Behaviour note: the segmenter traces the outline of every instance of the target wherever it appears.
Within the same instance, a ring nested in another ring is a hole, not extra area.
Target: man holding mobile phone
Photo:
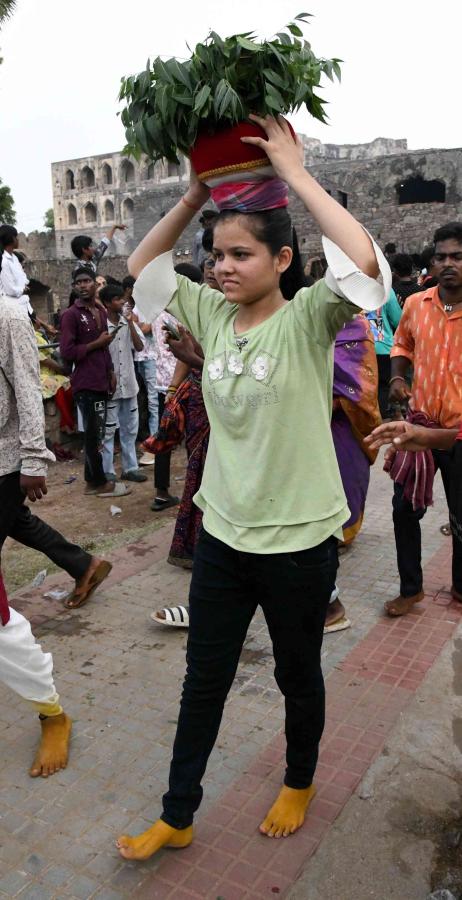
[[[96,287],[96,275],[92,270],[82,266],[74,272],[73,286],[78,295],[78,300],[62,314],[60,349],[61,356],[74,364],[70,378],[75,399],[82,417],[85,440],[85,468],[86,494],[93,494],[103,497],[119,497],[130,492],[125,486],[108,480],[105,476],[100,448],[104,438],[108,398],[116,390],[116,378],[109,348],[114,336],[108,333],[107,314],[103,308],[95,303]]]

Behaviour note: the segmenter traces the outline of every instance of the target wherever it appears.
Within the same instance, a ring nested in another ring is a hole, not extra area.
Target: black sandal
[[[156,497],[150,507],[152,511],[162,511],[175,506],[179,504],[179,498],[173,496],[165,499]]]

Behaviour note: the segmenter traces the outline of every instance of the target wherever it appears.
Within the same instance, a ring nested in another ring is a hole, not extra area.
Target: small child
[[[148,477],[139,469],[136,451],[136,441],[139,419],[137,398],[138,388],[133,357],[133,350],[140,352],[143,348],[143,334],[133,320],[131,312],[121,315],[125,300],[122,285],[110,284],[100,289],[99,298],[106,308],[109,334],[116,334],[109,347],[117,380],[116,390],[108,402],[105,435],[102,449],[103,465],[106,476],[115,481],[114,460],[114,444],[115,430],[119,428],[122,462],[121,479],[136,482],[144,482]]]

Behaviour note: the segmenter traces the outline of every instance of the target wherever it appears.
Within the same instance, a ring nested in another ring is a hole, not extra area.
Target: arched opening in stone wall
[[[348,208],[348,195],[346,192],[339,190],[338,193],[338,201],[344,208]]]
[[[180,173],[180,171],[179,167],[176,163],[168,162],[167,169],[167,177],[178,177]]]
[[[444,203],[446,198],[446,187],[444,182],[436,179],[432,180],[426,180],[420,175],[410,177],[397,186],[398,198],[399,205],[437,202]]]
[[[74,204],[72,204],[72,203],[68,205],[67,213],[68,219],[68,224],[69,226],[76,225],[77,223],[77,210]]]
[[[111,185],[113,182],[113,178],[112,167],[108,163],[104,163],[102,168],[102,172],[103,184],[107,185]]]
[[[85,223],[95,223],[97,220],[97,213],[96,206],[90,202],[85,205],[84,210],[84,215]]]
[[[104,204],[104,218],[105,222],[114,222],[114,205],[111,200],[107,199]]]
[[[74,172],[70,169],[68,169],[65,174],[65,190],[74,190],[75,188],[75,183]]]
[[[146,180],[150,180],[154,179],[155,171],[155,167],[154,163],[150,163],[147,168],[146,173]]]
[[[133,219],[134,211],[134,204],[132,198],[125,198],[122,205],[122,218],[124,222],[128,220]]]
[[[95,183],[95,178],[94,171],[88,166],[84,166],[81,172],[82,187],[94,187]]]
[[[123,160],[121,168],[122,182],[127,183],[132,183],[135,179],[135,170],[134,166],[132,162],[128,160]]]

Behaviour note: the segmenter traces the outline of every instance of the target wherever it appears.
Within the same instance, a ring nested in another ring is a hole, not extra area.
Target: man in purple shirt
[[[71,380],[74,397],[82,417],[85,439],[85,480],[87,484],[86,494],[95,494],[101,497],[118,497],[131,492],[125,485],[106,480],[100,449],[104,436],[108,396],[115,392],[116,382],[109,346],[116,332],[109,335],[107,328],[107,316],[105,310],[95,302],[96,277],[94,272],[82,266],[74,272],[73,286],[79,296],[75,303],[63,313],[61,320],[61,330],[60,351],[63,358],[74,364]]]

